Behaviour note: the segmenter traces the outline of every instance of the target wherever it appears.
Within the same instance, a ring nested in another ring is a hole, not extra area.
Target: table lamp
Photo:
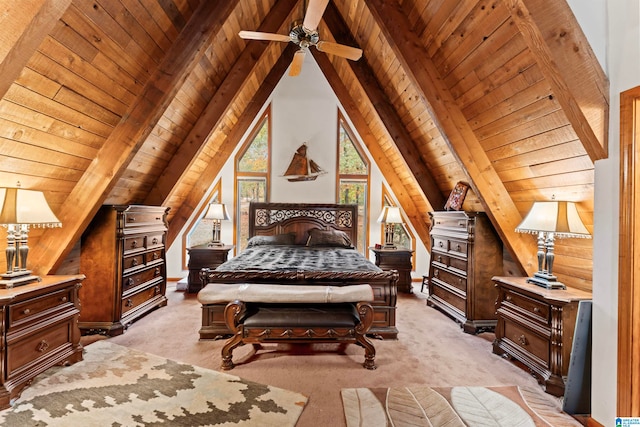
[[[6,254],[7,272],[0,276],[0,288],[10,288],[41,280],[38,276],[32,275],[30,270],[26,268],[29,248],[27,244],[29,227],[61,227],[61,223],[50,208],[42,191],[21,189],[19,182],[16,188],[0,188],[0,224],[7,229],[7,243]]]
[[[396,224],[402,224],[402,219],[399,208],[394,206],[384,206],[383,210],[377,220],[377,222],[385,225],[385,240],[384,249],[396,249],[394,241],[394,229]]]
[[[229,216],[225,205],[221,203],[211,203],[203,219],[209,219],[213,221],[213,237],[212,241],[208,246],[223,246],[220,240],[221,228],[221,220],[229,220]]]
[[[566,289],[565,285],[557,281],[557,277],[553,275],[554,251],[554,238],[590,238],[591,236],[579,216],[575,203],[571,202],[551,200],[553,201],[535,202],[526,216],[515,231],[523,233],[538,234],[538,270],[533,277],[528,278],[527,282],[551,289]]]

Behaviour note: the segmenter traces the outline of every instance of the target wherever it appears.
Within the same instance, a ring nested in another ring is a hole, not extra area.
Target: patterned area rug
[[[574,418],[563,412],[558,405],[538,390],[520,388],[515,386],[495,387],[466,387],[434,388],[424,387],[377,389],[358,388],[342,389],[341,394],[348,427],[365,426],[369,427],[402,426],[466,427],[484,426],[491,427],[540,426],[549,427],[582,426]]]
[[[11,408],[0,412],[0,425],[5,426],[211,426],[295,426],[308,398],[297,393],[240,379],[234,376],[166,359],[104,341],[99,341],[85,347],[84,360],[68,367],[56,367],[37,377],[33,384],[24,391]]]

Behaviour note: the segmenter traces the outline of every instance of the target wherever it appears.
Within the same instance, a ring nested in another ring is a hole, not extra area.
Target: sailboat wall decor
[[[311,181],[315,180],[320,175],[326,173],[319,165],[307,156],[307,146],[305,142],[296,151],[284,175],[290,182]]]

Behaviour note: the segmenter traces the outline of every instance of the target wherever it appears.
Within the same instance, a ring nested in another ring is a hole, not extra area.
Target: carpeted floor
[[[174,361],[114,344],[108,341],[98,341],[85,347],[84,360],[68,367],[56,367],[37,377],[33,384],[24,391],[11,408],[0,412],[0,425],[9,427],[46,426],[80,426],[84,427],[111,426],[235,426],[278,427],[295,425],[307,400],[302,394],[244,380],[238,377]]]
[[[470,335],[463,332],[457,324],[439,311],[426,306],[426,295],[420,292],[420,286],[416,282],[413,294],[398,294],[397,326],[400,332],[398,340],[375,341],[377,370],[372,371],[362,368],[363,349],[354,345],[339,347],[330,345],[316,346],[315,351],[302,347],[272,346],[255,355],[250,345],[234,350],[234,361],[237,365],[230,373],[247,380],[295,391],[310,398],[297,424],[300,427],[327,425],[338,427],[346,425],[340,393],[342,388],[380,388],[421,386],[440,387],[465,386],[520,386],[540,389],[536,381],[525,371],[492,353],[493,333]],[[110,338],[111,342],[196,366],[219,370],[221,362],[221,351],[224,341],[198,341],[198,331],[201,324],[201,310],[195,295],[176,291],[174,282],[167,288],[168,306],[159,309],[138,320],[121,336]],[[92,342],[97,337],[83,337],[83,342]],[[559,403],[555,397],[545,394],[549,401]]]

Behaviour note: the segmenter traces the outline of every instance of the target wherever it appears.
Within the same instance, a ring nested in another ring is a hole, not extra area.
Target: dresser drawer
[[[45,312],[50,312],[57,309],[64,309],[73,307],[73,301],[72,288],[67,288],[39,297],[22,302],[9,305],[9,323],[8,328],[11,330],[18,327],[22,324],[30,322],[32,319]]]
[[[520,314],[528,317],[540,324],[546,326],[550,325],[550,306],[542,301],[533,299],[517,292],[507,289],[506,289],[503,296],[503,301],[502,305],[507,309],[513,310]]]
[[[123,316],[126,313],[143,304],[157,295],[160,295],[162,290],[160,285],[155,285],[132,294],[122,299],[121,303],[122,311]]]
[[[457,310],[461,316],[466,312],[466,299],[462,296],[455,293],[448,289],[447,289],[446,285],[440,284],[436,280],[432,280],[429,290],[430,297],[438,298]]]
[[[125,277],[123,277],[122,288],[123,286],[123,294],[125,294],[133,289],[153,280],[157,278],[163,277],[163,273],[164,265],[157,265],[138,272]]]
[[[124,212],[124,225],[127,229],[127,227],[155,226],[164,226],[163,215],[162,211],[153,212],[153,211],[136,210],[134,206],[128,209],[130,210]]]
[[[128,254],[128,253],[140,251],[145,249],[145,235],[131,235],[124,238],[123,244],[123,248],[124,254]]]
[[[467,242],[462,240],[452,239],[447,238],[438,236],[433,236],[433,249],[439,252],[456,254],[460,257],[467,257],[467,250],[468,246]]]
[[[549,369],[550,345],[550,341],[548,337],[541,337],[537,335],[530,330],[508,320],[504,320],[504,339],[511,341],[516,346],[530,355],[533,355],[540,366],[545,369]]]
[[[145,255],[146,261],[147,264],[156,263],[160,260],[164,260],[164,249],[163,247],[151,251],[146,253]]]
[[[461,232],[467,232],[468,222],[467,218],[463,218],[455,214],[450,216],[446,215],[438,215],[433,221],[432,229],[437,229],[441,228],[446,229],[452,229]]]
[[[433,271],[433,278],[442,282],[444,282],[454,287],[459,290],[463,293],[467,293],[467,282],[466,277],[460,276],[446,270],[438,268],[434,266]]]
[[[41,358],[46,358],[48,354],[52,353],[62,346],[69,345],[72,341],[72,333],[73,323],[71,320],[46,327],[39,331],[14,340],[8,337],[7,354],[7,379],[29,368],[31,363]]]
[[[125,274],[130,270],[139,268],[145,265],[145,258],[144,254],[140,253],[135,255],[129,256],[123,258],[123,271]]]
[[[165,246],[164,245],[164,232],[158,232],[160,233],[155,233],[147,235],[146,238],[146,248],[151,249]]]

